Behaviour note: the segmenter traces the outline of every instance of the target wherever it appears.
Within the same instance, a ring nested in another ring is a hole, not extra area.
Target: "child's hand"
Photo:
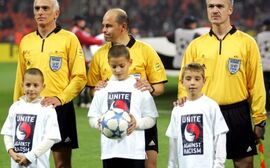
[[[21,159],[19,155],[15,152],[13,148],[12,148],[8,150],[8,153],[13,160],[17,163],[19,163]]]
[[[18,164],[21,166],[25,166],[26,167],[30,165],[32,163],[22,154],[19,155],[19,156],[21,159]]]
[[[136,120],[132,114],[130,112],[129,114],[131,119],[129,129],[128,127],[127,135],[129,135],[135,130],[136,126]]]
[[[98,128],[100,132],[102,130],[101,125],[101,119],[98,119]]]

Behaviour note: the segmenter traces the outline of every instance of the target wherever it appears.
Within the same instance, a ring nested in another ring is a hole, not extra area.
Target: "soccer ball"
[[[105,113],[103,114],[100,121],[101,121],[101,130],[102,134],[111,139],[120,139],[127,135],[127,129],[129,128],[129,124],[131,120],[130,116],[129,116],[128,112],[125,111],[119,108],[112,108],[114,109],[110,109]]]

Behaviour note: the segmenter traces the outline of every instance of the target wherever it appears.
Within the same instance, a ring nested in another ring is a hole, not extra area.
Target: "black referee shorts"
[[[145,149],[146,151],[151,150],[155,150],[157,152],[159,151],[158,144],[158,138],[157,125],[155,124],[152,128],[148,129],[145,130]]]
[[[227,152],[227,159],[239,159],[250,156],[256,155],[257,153],[256,145],[255,140],[255,134],[254,134],[252,125],[251,118],[249,103],[245,99],[244,101],[229,105],[220,106],[223,115],[225,119],[229,129],[229,131],[227,134],[227,142],[226,146]]]
[[[51,149],[53,151],[63,147],[69,147],[73,149],[78,148],[77,127],[76,129],[76,118],[74,106],[72,101],[68,103],[61,106],[57,106],[56,109],[58,122],[61,136],[61,140],[60,142],[53,145]]]

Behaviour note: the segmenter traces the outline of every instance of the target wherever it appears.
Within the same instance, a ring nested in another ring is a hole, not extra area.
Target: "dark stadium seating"
[[[127,11],[131,21],[130,27],[135,27],[138,29],[141,36],[163,36],[177,28],[182,26],[181,24],[184,17],[188,15],[195,15],[199,20],[200,26],[205,26],[208,24],[205,9],[205,1],[197,0],[132,0],[128,1],[116,0],[108,0],[104,1],[96,0],[78,0],[74,1],[68,0],[59,0],[62,14],[59,22],[63,24],[64,27],[69,28],[72,24],[72,19],[75,14],[79,14],[77,9],[82,9],[80,14],[86,17],[91,26],[93,34],[99,34],[101,27],[101,20],[104,13],[107,9],[114,7],[119,7],[124,9]],[[15,32],[25,34],[25,29],[30,30],[35,29],[35,24],[33,19],[32,0],[25,0],[21,1],[11,0],[1,0],[0,7],[0,42],[14,40],[14,36]],[[258,27],[262,20],[269,16],[270,0],[265,0],[255,1],[249,0],[247,1],[236,1],[234,13],[232,19],[233,24],[245,31],[255,34]]]

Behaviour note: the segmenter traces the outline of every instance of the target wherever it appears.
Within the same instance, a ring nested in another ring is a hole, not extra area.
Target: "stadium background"
[[[101,23],[102,17],[106,10],[113,7],[120,7],[126,10],[130,18],[130,27],[132,31],[134,27],[138,30],[141,37],[161,37],[172,31],[176,28],[182,26],[183,19],[187,16],[192,15],[198,18],[200,26],[209,26],[207,19],[204,0],[115,0],[59,0],[61,8],[61,14],[58,21],[65,29],[70,29],[73,24],[73,19],[75,15],[82,15],[87,18],[88,23],[92,30],[92,34],[96,35],[100,33]],[[17,54],[18,50],[17,45],[23,35],[30,31],[35,30],[35,23],[33,19],[32,8],[32,4],[33,0],[0,0],[0,96],[0,129],[8,112],[8,109],[12,102],[12,97],[16,66]],[[73,158],[74,168],[94,167],[101,167],[101,163],[99,159],[99,136],[97,131],[89,128],[86,116],[88,109],[77,108],[77,119],[79,135],[80,148],[74,151]],[[234,13],[232,17],[232,23],[242,30],[254,36],[259,30],[260,25],[263,20],[270,16],[270,0],[236,0],[235,3]],[[177,77],[169,76],[169,82],[166,86],[166,93],[155,100],[160,114],[158,121],[160,146],[160,152],[158,160],[158,168],[165,168],[167,163],[168,151],[168,140],[165,136],[165,131],[169,122],[170,112],[172,108],[172,101],[175,100],[177,92]],[[1,136],[0,145],[0,168],[9,168],[9,158],[5,150],[2,138]],[[268,133],[270,128],[268,123],[267,127],[265,145],[265,156],[266,164],[270,166],[270,142]],[[259,166],[259,157],[256,157],[255,168]],[[227,162],[226,167],[232,167],[231,163]]]
[[[123,0],[63,0],[59,0],[61,8],[61,14],[58,21],[66,28],[70,28],[72,25],[72,20],[74,16],[79,14],[86,17],[93,34],[98,34],[100,31],[102,17],[106,10],[113,7],[119,7],[126,10],[130,18],[130,28],[138,28],[141,36],[163,36],[177,27],[182,26],[182,19],[189,15],[192,15],[198,18],[201,26],[207,26],[208,24],[206,16],[205,4],[205,0],[131,0],[127,1]],[[35,29],[35,23],[33,19],[32,8],[32,0],[0,0],[0,28],[1,32],[0,37],[0,41],[4,42],[8,42],[16,40],[14,36],[25,33],[27,31]],[[241,29],[255,35],[262,20],[270,14],[269,8],[270,4],[270,0],[235,0],[234,9],[234,13],[232,17],[232,23],[239,27]]]

